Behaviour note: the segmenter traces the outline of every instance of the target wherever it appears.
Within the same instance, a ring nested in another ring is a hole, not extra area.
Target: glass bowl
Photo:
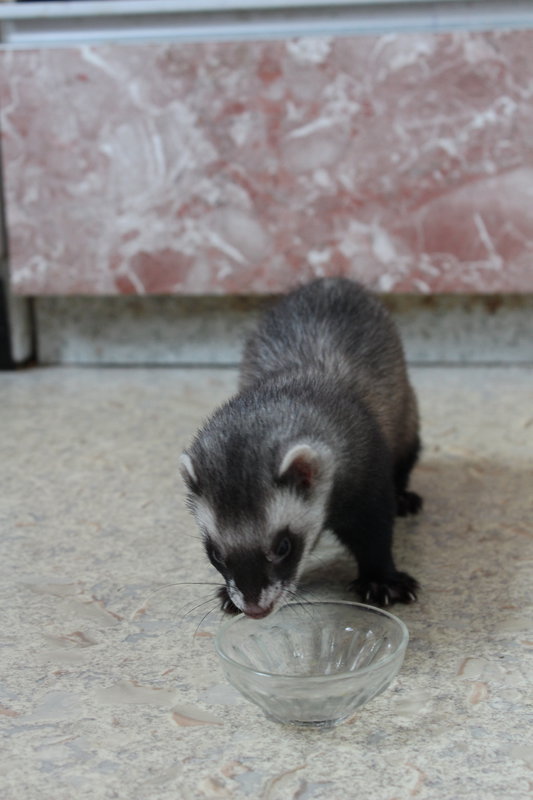
[[[326,601],[322,602],[287,604],[261,621],[240,615],[223,624],[216,637],[215,645],[227,678],[246,698],[259,706],[269,718],[282,723],[303,726],[334,727],[352,716],[355,710],[386,689],[399,671],[404,658],[409,636],[405,624],[390,613],[374,607],[353,602]]]

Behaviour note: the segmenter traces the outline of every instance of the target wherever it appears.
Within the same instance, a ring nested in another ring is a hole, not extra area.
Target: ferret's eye
[[[223,558],[219,550],[212,544],[208,544],[206,548],[208,556],[215,567],[224,567],[225,563]]]
[[[275,550],[275,554],[276,560],[283,560],[288,556],[291,551],[292,546],[289,537],[285,536],[279,542]]]

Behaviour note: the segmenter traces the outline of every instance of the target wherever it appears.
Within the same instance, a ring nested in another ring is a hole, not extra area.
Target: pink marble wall
[[[533,32],[515,32],[227,43],[161,44],[0,53],[0,108],[13,290],[20,294],[117,293],[202,293],[278,291],[308,276],[339,273],[358,276],[381,290],[404,292],[533,292]]]

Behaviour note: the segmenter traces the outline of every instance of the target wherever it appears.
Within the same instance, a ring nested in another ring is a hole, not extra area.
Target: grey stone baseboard
[[[244,337],[253,327],[259,313],[273,299],[261,297],[38,297],[34,302],[38,362],[43,364],[112,365],[233,365],[238,363]],[[500,364],[533,364],[533,295],[484,296],[440,295],[427,297],[413,296],[387,296],[383,298],[393,314],[401,330],[409,362],[415,364]]]

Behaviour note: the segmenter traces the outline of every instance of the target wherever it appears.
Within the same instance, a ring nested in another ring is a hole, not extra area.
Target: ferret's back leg
[[[405,516],[409,514],[415,514],[419,512],[423,505],[423,500],[421,496],[412,491],[408,490],[409,477],[412,470],[418,459],[421,447],[418,436],[409,448],[404,455],[399,458],[394,467],[394,480],[396,492],[396,514],[399,516]]]

